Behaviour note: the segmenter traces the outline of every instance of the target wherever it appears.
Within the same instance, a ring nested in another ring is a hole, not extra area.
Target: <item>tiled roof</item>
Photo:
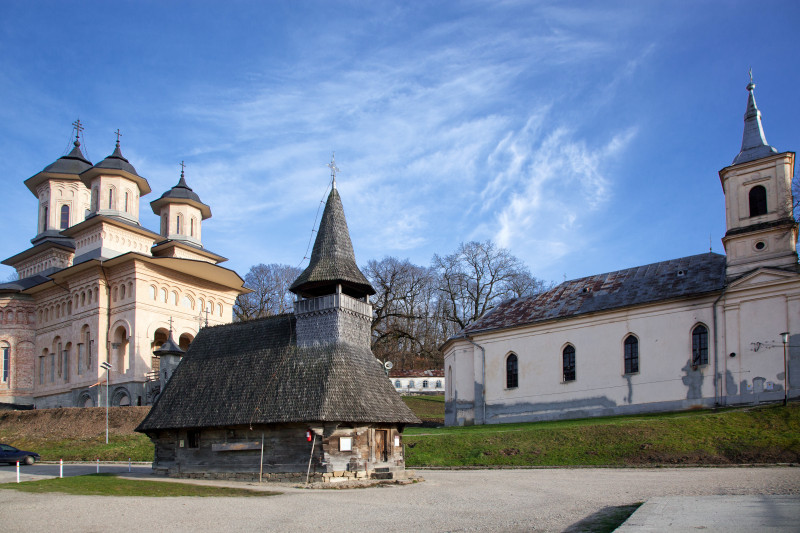
[[[390,378],[394,378],[398,377],[401,378],[412,377],[416,378],[433,377],[444,377],[444,369],[430,369],[428,370],[392,370],[388,373]]]
[[[293,315],[282,315],[251,321],[204,328],[198,334],[159,398],[137,431],[149,431],[161,429],[300,422],[419,423],[417,419],[401,399],[386,378],[382,366],[368,348],[339,343],[300,348],[295,343],[295,320]]]
[[[355,288],[360,293],[375,294],[375,290],[357,266],[341,200],[337,190],[333,188],[327,200],[308,266],[294,282],[289,289],[295,293],[303,293],[318,287],[338,283]]]
[[[725,281],[725,256],[712,253],[706,253],[583,278],[565,282],[546,292],[535,296],[509,300],[502,303],[464,330],[465,334],[506,328],[643,304],[703,294],[721,290]]]

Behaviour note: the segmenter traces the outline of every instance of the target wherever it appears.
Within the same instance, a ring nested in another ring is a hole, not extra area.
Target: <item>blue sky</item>
[[[4,259],[25,249],[36,232],[36,200],[22,182],[71,149],[71,123],[79,117],[84,124],[83,152],[95,163],[113,152],[116,128],[122,130],[122,151],[154,191],[143,199],[141,224],[156,231],[159,223],[147,204],[176,183],[184,159],[187,181],[214,213],[203,225],[204,246],[231,259],[224,265],[244,275],[253,263],[301,264],[320,201],[326,196],[332,150],[341,171],[337,179],[359,264],[391,254],[426,266],[434,253],[447,254],[462,241],[492,239],[525,261],[537,277],[557,281],[709,251],[723,253],[724,200],[717,173],[740,151],[748,69],[752,67],[767,140],[780,151],[800,150],[798,95],[800,84],[800,4],[795,1],[551,2],[382,2],[201,2],[50,2],[6,0],[0,20],[0,176],[3,194],[0,252]],[[13,272],[3,265],[0,280]]]

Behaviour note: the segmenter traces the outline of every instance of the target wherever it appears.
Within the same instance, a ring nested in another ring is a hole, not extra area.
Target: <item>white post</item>
[[[129,463],[128,468],[129,466],[128,470],[130,474],[131,471],[131,459],[129,456]]]
[[[98,457],[97,460],[97,469],[96,471],[99,475],[99,470],[100,462]]]
[[[109,441],[108,432],[109,434],[108,427],[109,404],[109,390],[110,372],[111,371],[107,370],[107,385],[106,390],[107,388],[106,399],[106,445]]]
[[[19,461],[16,461],[16,471],[17,483],[20,483],[20,465]]]
[[[60,473],[59,477],[62,478],[63,478],[63,459],[60,459]]]

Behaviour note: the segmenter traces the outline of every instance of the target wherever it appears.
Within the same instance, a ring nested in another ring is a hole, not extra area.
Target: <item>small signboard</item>
[[[247,442],[225,443],[218,443],[212,444],[212,451],[217,452],[236,451],[259,450],[261,449],[261,443],[257,441],[253,442]]]

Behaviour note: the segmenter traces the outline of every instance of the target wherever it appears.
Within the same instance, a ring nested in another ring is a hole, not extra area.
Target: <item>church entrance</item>
[[[386,462],[388,459],[388,452],[387,448],[388,440],[388,432],[385,430],[375,430],[375,453],[376,461],[382,462]]]

